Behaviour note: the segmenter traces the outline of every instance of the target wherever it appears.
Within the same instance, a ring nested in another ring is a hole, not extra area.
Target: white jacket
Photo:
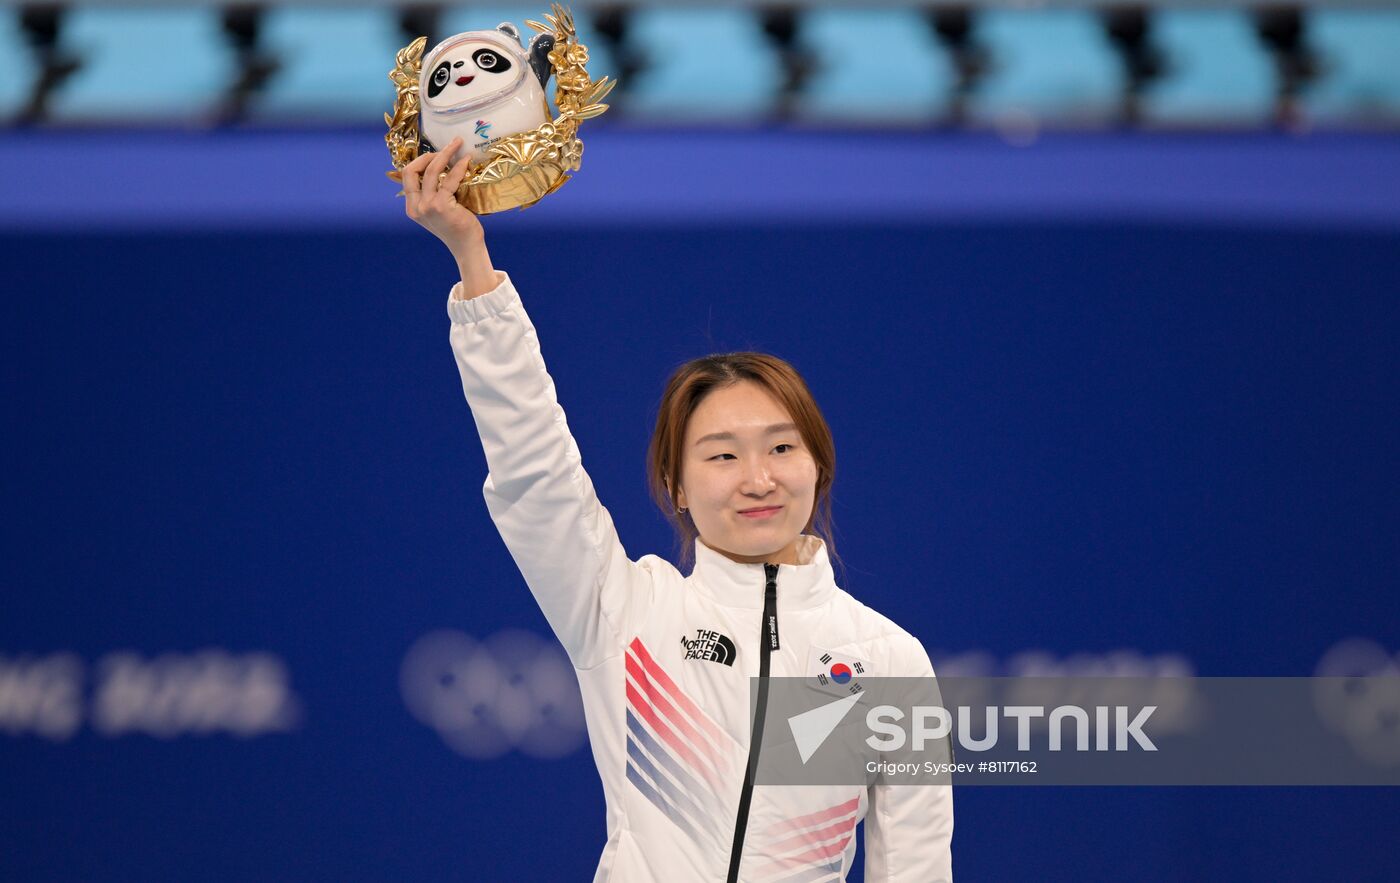
[[[457,284],[449,295],[450,337],[465,393],[483,444],[489,473],[482,488],[489,512],[530,589],[576,668],[590,739],[606,798],[608,838],[594,877],[595,883],[844,880],[855,856],[855,824],[865,820],[865,879],[870,883],[951,881],[952,788],[944,786],[753,786],[744,780],[751,740],[750,678],[818,676],[836,659],[872,675],[934,677],[928,655],[916,639],[836,586],[824,542],[803,534],[798,565],[737,564],[697,540],[694,571],[687,577],[655,554],[631,561],[590,482],[544,362],[536,332],[507,274],[498,270],[500,285],[486,294],[459,301]],[[777,649],[766,648],[765,606],[776,613]]]

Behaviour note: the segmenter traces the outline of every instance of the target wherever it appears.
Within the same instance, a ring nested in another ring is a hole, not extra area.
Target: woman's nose
[[[767,493],[774,485],[771,473],[763,460],[749,462],[746,466],[744,472],[744,490],[749,493]]]

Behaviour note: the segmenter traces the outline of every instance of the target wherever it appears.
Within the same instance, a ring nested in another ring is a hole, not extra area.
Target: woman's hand
[[[406,203],[406,213],[411,219],[431,232],[446,244],[460,263],[468,250],[484,240],[484,230],[477,216],[458,202],[455,193],[469,170],[470,156],[464,156],[448,169],[449,163],[462,144],[462,138],[456,137],[440,152],[422,154],[404,167],[401,174]]]
[[[463,140],[457,136],[440,153],[424,153],[403,167],[401,176],[408,216],[443,241],[452,252],[462,276],[462,296],[471,297],[486,293],[497,287],[498,278],[485,246],[483,228],[477,216],[457,201],[455,193],[469,171],[470,156],[464,156],[448,169],[448,164],[461,146]]]

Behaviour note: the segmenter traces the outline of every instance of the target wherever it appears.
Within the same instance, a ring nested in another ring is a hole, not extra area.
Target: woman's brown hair
[[[818,468],[813,511],[802,531],[822,538],[832,564],[839,563],[834,546],[830,494],[834,478],[834,445],[831,432],[805,381],[792,365],[777,356],[756,352],[736,352],[709,355],[684,363],[670,376],[658,408],[657,419],[647,454],[648,483],[651,496],[675,530],[678,542],[677,553],[682,571],[688,571],[693,563],[693,544],[699,533],[689,515],[678,512],[670,488],[680,487],[685,435],[689,420],[701,401],[712,391],[746,380],[756,383],[782,405],[790,415]]]

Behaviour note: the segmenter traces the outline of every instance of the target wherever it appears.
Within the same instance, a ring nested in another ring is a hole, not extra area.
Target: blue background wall
[[[1021,652],[1175,654],[1205,675],[1311,675],[1327,649],[1353,635],[1400,646],[1400,413],[1400,224],[1374,210],[1396,183],[1334,162],[1348,151],[1400,157],[1395,140],[1339,142],[1341,154],[1299,158],[1317,142],[1114,139],[1054,142],[1029,155],[974,139],[933,146],[1025,173],[1026,202],[978,202],[929,164],[928,212],[849,211],[819,198],[830,169],[819,150],[791,172],[806,200],[784,216],[760,193],[746,222],[743,186],[726,187],[733,212],[690,213],[686,199],[706,187],[704,168],[672,179],[635,171],[629,203],[612,188],[627,172],[600,158],[550,204],[487,222],[490,249],[527,301],[585,463],[632,556],[674,549],[644,490],[642,458],[663,379],[678,362],[709,351],[760,348],[792,360],[813,387],[838,441],[835,509],[845,588],[916,633],[938,659],[979,651],[1003,661]],[[221,224],[213,207],[194,225],[132,197],[129,224],[63,221],[40,166],[10,189],[1,246],[8,425],[0,657],[72,652],[89,664],[123,648],[149,657],[213,646],[282,658],[304,714],[290,731],[256,737],[103,735],[84,725],[66,740],[0,732],[0,880],[589,880],[604,838],[601,790],[586,748],[552,762],[513,752],[489,763],[461,758],[405,710],[397,682],[404,653],[421,635],[444,626],[482,637],[506,628],[547,629],[480,501],[485,466],[447,344],[451,258],[372,181],[384,220],[363,223],[273,211]],[[1393,842],[1400,795],[1385,789],[961,788],[957,793],[956,869],[961,880],[1396,879]],[[1295,192],[1321,194],[1314,206],[1262,183],[1235,196],[1255,214],[1215,210],[1222,188],[1172,195],[1185,212],[1131,197],[1085,204],[1106,155],[1150,170],[1153,150],[1219,169],[1222,143],[1284,170],[1316,162]],[[188,169],[225,142],[193,140],[182,145]],[[973,209],[944,214],[935,197],[957,191]],[[612,213],[588,225],[589,197],[603,193]],[[25,206],[43,204],[49,220],[25,230]],[[188,203],[207,205],[208,185],[192,183]],[[249,173],[246,192],[276,189]],[[1082,165],[1082,188],[1061,175]]]

